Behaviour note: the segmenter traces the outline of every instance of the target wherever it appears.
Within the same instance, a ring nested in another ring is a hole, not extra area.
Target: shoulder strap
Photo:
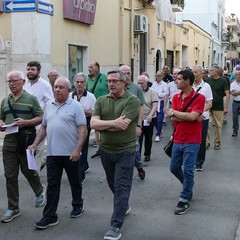
[[[199,92],[202,87],[200,87],[195,91],[198,92]]]
[[[92,89],[91,93],[94,93],[96,86],[102,74],[100,73],[95,81],[93,89]]]
[[[14,119],[18,118],[18,117],[15,111],[14,111],[10,102],[10,100],[8,97],[8,102],[9,108],[14,118]]]
[[[188,108],[192,103],[200,94],[198,93],[196,93],[185,107],[183,110],[183,112],[186,112]]]

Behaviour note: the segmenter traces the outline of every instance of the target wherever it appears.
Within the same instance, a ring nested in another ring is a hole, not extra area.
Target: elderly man
[[[240,103],[240,70],[237,70],[235,73],[235,81],[231,83],[230,87],[230,91],[233,97],[232,106],[232,112],[233,130],[232,137],[236,137],[238,134],[239,126],[239,122],[238,117],[239,119]]]
[[[167,105],[169,102],[169,107],[171,107],[172,99],[172,98],[175,94],[180,92],[181,90],[177,88],[177,81],[178,73],[182,70],[178,68],[176,68],[175,70],[174,68],[173,75],[173,81],[168,83],[167,89],[168,89],[166,96],[165,94],[164,103],[164,113],[166,110]]]
[[[59,76],[58,72],[55,70],[53,69],[49,71],[47,77],[48,75],[49,83],[51,84],[53,91],[54,89],[54,84],[56,80]]]
[[[210,114],[209,123],[213,122],[212,121],[212,119],[214,119],[215,127],[214,148],[215,150],[219,150],[221,145],[221,136],[223,121],[224,114],[228,114],[228,107],[230,99],[230,96],[229,87],[225,79],[221,78],[219,75],[219,67],[217,66],[212,66],[210,69],[210,78],[208,78],[206,82],[210,85],[212,90],[213,96],[212,106],[210,110]],[[208,133],[207,137],[206,146],[208,149],[210,146],[210,130],[208,127]],[[224,102],[224,98],[226,95],[225,104]],[[210,128],[210,124],[209,125]]]
[[[131,79],[132,74],[131,69],[130,67],[126,65],[122,65],[119,69],[126,75],[126,83],[125,87],[129,92],[138,97],[138,98],[140,102],[140,110],[139,114],[138,123],[136,127],[136,131],[137,137],[140,137],[142,130],[141,132],[143,117],[143,105],[145,102],[142,90],[141,89],[137,84],[132,82]],[[145,171],[142,166],[142,163],[140,153],[139,139],[137,138],[136,152],[135,157],[135,167],[137,168],[140,179],[143,180],[145,179]],[[145,158],[144,161],[148,160],[149,162],[150,158]]]
[[[170,75],[171,70],[170,67],[169,67],[166,65],[164,65],[162,69],[163,77],[163,81],[166,83],[172,82],[173,80],[173,78],[171,74]]]
[[[95,62],[90,63],[88,67],[89,75],[88,75],[86,88],[89,92],[93,93],[96,98],[96,99],[101,96],[105,95],[109,93],[107,82],[107,78],[106,74],[101,73],[100,70],[100,66],[98,62],[94,61]],[[95,131],[95,138],[97,146],[99,146],[100,142],[100,133],[97,131]],[[91,158],[98,158],[100,157],[100,153],[99,149],[98,149],[95,154],[92,155]]]
[[[47,167],[47,180],[48,184],[47,193],[47,203],[43,211],[43,218],[34,224],[35,227],[39,229],[45,229],[50,226],[58,225],[57,207],[59,201],[61,180],[63,169],[66,171],[71,188],[72,198],[72,206],[73,208],[70,214],[70,217],[75,218],[80,216],[84,210],[82,196],[82,186],[79,180],[78,162],[87,135],[86,120],[83,108],[78,102],[68,97],[71,90],[71,85],[69,80],[63,77],[59,77],[54,84],[54,89],[55,101],[50,102],[46,107],[45,110],[42,124],[34,142],[29,148],[32,154],[33,154],[36,149],[38,144],[47,136],[47,159],[46,163]]]
[[[139,139],[140,147],[140,155],[141,153],[143,139],[145,136],[144,147],[145,145],[144,154],[145,158],[149,158],[150,160],[152,145],[152,139],[154,126],[156,125],[156,113],[158,105],[158,99],[157,92],[154,90],[148,87],[148,77],[144,75],[141,75],[137,77],[137,82],[138,84],[142,89],[145,101],[144,106],[144,117],[142,127],[142,133]]]
[[[110,226],[103,239],[110,240],[117,240],[121,238],[120,227],[121,229],[126,213],[130,211],[129,200],[131,190],[134,164],[134,160],[136,145],[136,126],[138,121],[139,111],[139,101],[137,97],[125,90],[126,78],[125,74],[120,70],[116,70],[108,72],[108,85],[110,94],[98,98],[95,107],[91,121],[91,127],[101,132],[101,140],[100,145],[101,159],[106,175],[108,184],[114,195],[114,209],[111,220]]]
[[[19,204],[19,193],[18,182],[19,166],[23,174],[26,177],[36,196],[35,206],[39,207],[43,205],[45,200],[45,195],[44,188],[40,182],[39,174],[33,170],[29,170],[27,161],[26,152],[27,145],[21,152],[17,147],[17,142],[19,133],[6,134],[4,139],[3,152],[3,162],[5,174],[8,202],[8,209],[0,220],[5,223],[9,222],[20,215]],[[6,131],[5,124],[15,124],[20,130],[25,129],[31,131],[35,134],[35,126],[41,123],[42,119],[42,111],[37,99],[37,98],[23,90],[24,81],[24,74],[20,71],[14,70],[8,74],[8,78],[7,83],[11,92],[7,98],[3,99],[1,103],[0,120],[0,131]]]
[[[155,142],[159,142],[160,141],[160,137],[162,130],[163,121],[164,117],[164,101],[165,97],[168,93],[168,87],[167,83],[163,81],[163,72],[159,71],[157,71],[156,76],[156,82],[154,82],[151,88],[153,89],[157,92],[158,98],[158,106],[157,113],[158,111],[157,118],[157,122],[156,127],[157,125],[157,130],[155,138]]]
[[[199,120],[202,121],[202,139],[201,143],[196,162],[196,171],[203,171],[203,163],[205,162],[206,148],[206,140],[208,128],[209,118],[209,111],[212,106],[212,98],[213,100],[212,91],[210,85],[203,80],[202,77],[202,72],[203,70],[201,66],[194,66],[192,71],[195,77],[193,87],[194,90],[204,95],[206,100],[204,108],[204,113],[200,116]]]
[[[75,91],[70,94],[70,98],[72,98],[79,102],[82,106],[84,110],[86,118],[87,124],[87,128],[88,132],[86,140],[82,150],[82,152],[79,163],[80,179],[80,180],[82,184],[85,180],[85,173],[89,171],[89,165],[87,160],[88,156],[89,137],[91,132],[90,123],[91,116],[94,109],[94,107],[96,100],[95,96],[93,94],[86,90],[86,79],[87,79],[84,73],[80,72],[75,75],[73,80],[75,89]]]

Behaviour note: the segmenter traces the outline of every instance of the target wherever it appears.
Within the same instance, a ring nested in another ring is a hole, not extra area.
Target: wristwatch
[[[137,124],[138,125],[136,126],[141,128],[141,125]]]

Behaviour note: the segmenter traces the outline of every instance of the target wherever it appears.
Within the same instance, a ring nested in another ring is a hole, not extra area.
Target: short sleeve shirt
[[[45,109],[43,119],[42,125],[46,127],[47,133],[47,143],[48,141],[47,150],[47,156],[70,156],[73,150],[76,148],[79,137],[78,127],[81,125],[86,125],[86,119],[83,108],[79,102],[69,98],[64,104],[58,105],[54,102],[48,103]]]
[[[122,153],[127,151],[131,152],[135,152],[136,142],[136,127],[138,119],[139,111],[139,101],[137,97],[127,91],[125,91],[124,95],[118,98],[114,98],[109,94],[105,96],[99,97],[96,102],[94,111],[92,116],[99,116],[101,120],[113,120],[118,118],[124,115],[128,118],[132,120],[127,129],[125,130],[113,132],[105,130],[101,131],[100,145],[100,149],[109,153]]]
[[[174,142],[182,144],[192,143],[201,144],[201,139],[202,123],[196,120],[194,121],[184,121],[174,122],[174,126],[176,130],[174,134]],[[173,110],[182,111],[188,103],[196,93],[192,88],[192,91],[189,96],[183,99],[182,96],[182,92],[173,96],[172,105]],[[205,99],[204,95],[200,94],[199,95],[192,103],[188,108],[186,112],[197,112],[201,114],[204,112]]]

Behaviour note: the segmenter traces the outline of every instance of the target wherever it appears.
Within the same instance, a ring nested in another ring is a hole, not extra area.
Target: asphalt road
[[[239,155],[240,151],[239,136],[235,138],[231,137],[232,131],[229,115],[229,122],[223,127],[222,148],[218,152],[211,147],[207,152],[207,158],[203,172],[196,172],[194,194],[191,204],[191,209],[184,215],[178,216],[173,213],[178,201],[178,197],[181,190],[181,185],[169,171],[169,158],[163,153],[163,147],[168,140],[171,130],[170,122],[165,126],[163,135],[160,143],[153,143],[152,159],[146,167],[146,179],[142,181],[135,177],[133,181],[133,185],[130,203],[132,207],[131,213],[126,218],[121,231],[123,240],[150,240],[154,239],[161,240],[233,240],[240,239],[236,234],[238,228],[240,216],[240,190],[239,186],[240,178],[240,162]],[[72,219],[69,216],[71,209],[71,195],[69,185],[65,174],[63,175],[60,201],[58,209],[59,225],[47,229],[43,231],[35,230],[33,224],[42,217],[42,208],[38,209],[34,207],[34,195],[26,179],[20,174],[19,178],[20,192],[20,202],[21,216],[6,224],[0,222],[0,239],[17,240],[44,239],[59,240],[94,240],[103,239],[104,234],[108,227],[112,211],[112,195],[107,185],[100,159],[89,159],[91,169],[86,176],[86,181],[83,186],[83,193],[85,212],[80,218]],[[6,210],[7,204],[5,182],[2,165],[0,160],[0,215]],[[46,171],[44,169],[41,177],[43,184],[46,184]],[[90,156],[95,152],[96,148],[90,147]]]

